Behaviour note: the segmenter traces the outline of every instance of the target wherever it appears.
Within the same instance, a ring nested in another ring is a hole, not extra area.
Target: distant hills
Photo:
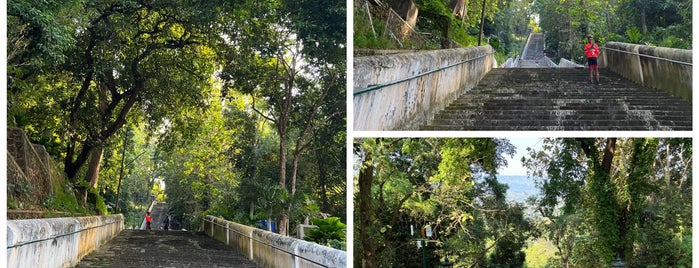
[[[534,178],[528,178],[527,176],[515,175],[497,175],[498,182],[508,185],[509,187],[507,191],[506,197],[508,201],[514,201],[522,203],[525,203],[527,198],[531,196],[539,194],[539,189],[535,187]]]

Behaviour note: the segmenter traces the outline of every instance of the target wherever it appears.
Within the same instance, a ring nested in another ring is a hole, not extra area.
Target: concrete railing
[[[631,80],[646,86],[662,90],[691,102],[692,100],[692,50],[657,47],[615,42],[608,42],[602,49],[602,53],[600,59],[600,67],[605,67]]]
[[[336,267],[346,267],[346,252],[298,239],[284,236],[211,216],[205,216],[203,224],[203,230],[207,235],[228,245],[236,252],[246,257],[262,267],[284,268],[289,267],[297,268]]]
[[[508,58],[504,63],[500,65],[500,68],[514,68],[518,67],[519,61],[520,60],[519,55],[514,58]]]
[[[42,267],[46,268],[59,267],[71,267],[76,265],[83,257],[107,242],[120,233],[123,229],[124,219],[122,214],[107,216],[93,216],[73,218],[61,218],[14,220],[7,221],[7,267]]]
[[[443,108],[465,91],[473,88],[484,75],[497,66],[492,47],[488,46],[474,47],[380,56],[360,57],[354,58],[354,130],[414,130],[428,122]]]
[[[586,66],[582,65],[581,65],[566,59],[562,58],[561,58],[558,65],[556,65],[560,68],[582,68]]]

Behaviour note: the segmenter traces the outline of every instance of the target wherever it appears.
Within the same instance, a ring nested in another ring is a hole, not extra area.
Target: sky
[[[527,137],[523,138],[508,138],[512,144],[516,147],[516,155],[512,158],[507,158],[508,166],[502,169],[498,169],[498,174],[503,175],[517,175],[526,176],[526,169],[522,166],[521,159],[526,153],[526,148],[530,147],[536,150],[540,150],[543,142],[543,138],[534,138]]]

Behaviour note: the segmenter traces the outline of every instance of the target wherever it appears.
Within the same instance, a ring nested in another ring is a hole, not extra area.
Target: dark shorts
[[[597,69],[598,67],[597,59],[596,57],[594,58],[588,58],[588,67],[591,69]]]

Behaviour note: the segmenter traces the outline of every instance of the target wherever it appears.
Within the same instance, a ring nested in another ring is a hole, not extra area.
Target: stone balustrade
[[[49,268],[58,267],[73,267],[86,255],[109,241],[123,230],[124,218],[122,214],[106,216],[93,216],[73,218],[58,218],[15,220],[7,221],[7,267],[26,267],[30,268],[37,267]]]
[[[429,121],[440,110],[462,93],[474,87],[483,76],[496,66],[493,48],[489,46],[473,47],[378,56],[354,57],[354,106],[354,130],[415,130]],[[395,82],[402,79],[406,81]]]
[[[692,101],[692,51],[688,50],[640,45],[616,42],[607,42],[603,48],[600,58],[600,67],[605,67],[633,81],[648,87],[663,90],[673,95],[681,98],[690,102]]]
[[[204,220],[203,229],[207,235],[228,245],[236,252],[246,257],[262,267],[269,267],[284,268],[288,267],[301,268],[332,267],[346,267],[347,258],[346,252],[298,239],[281,235],[211,216],[206,216]]]

